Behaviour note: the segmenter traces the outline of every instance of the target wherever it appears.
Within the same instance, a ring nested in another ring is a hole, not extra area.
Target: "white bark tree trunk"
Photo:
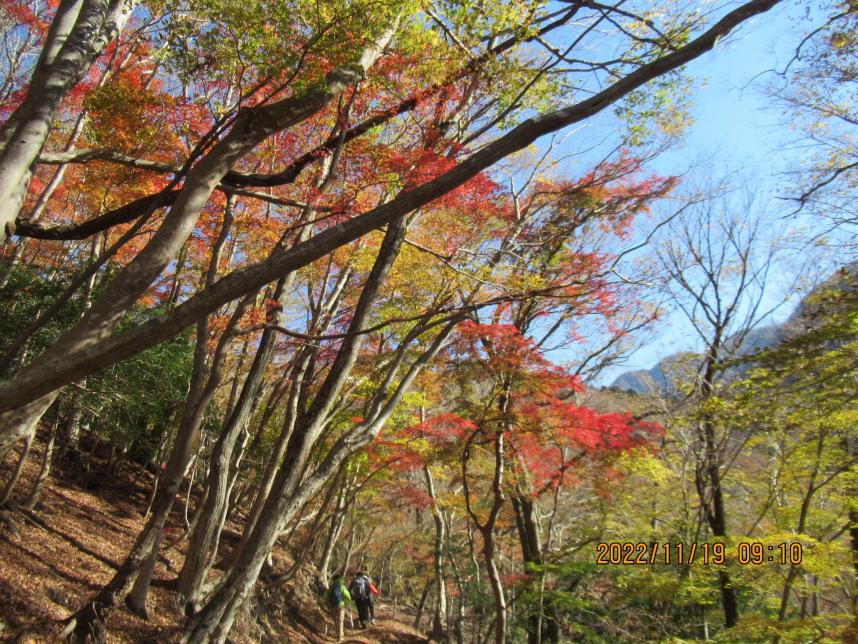
[[[60,3],[41,54],[30,81],[26,98],[0,129],[0,242],[4,242],[9,233],[14,232],[14,223],[26,193],[33,164],[42,150],[53,121],[65,96],[83,77],[99,53],[122,29],[130,16],[133,5],[129,0],[68,0]]]
[[[142,251],[106,286],[102,295],[80,321],[39,357],[9,385],[30,373],[53,368],[56,362],[66,360],[69,356],[90,350],[108,338],[124,314],[137,300],[177,254],[191,233],[201,212],[213,191],[235,162],[272,134],[301,122],[320,111],[333,99],[362,78],[393,37],[398,22],[364,50],[359,60],[329,72],[322,81],[304,92],[272,104],[241,110],[231,129],[188,173],[183,187],[162,224]],[[4,444],[25,434],[18,426],[33,427],[59,390],[43,394],[39,404],[33,406],[29,403],[0,415],[0,450]],[[0,157],[0,195],[2,195],[2,157]],[[93,3],[105,0],[86,0]]]

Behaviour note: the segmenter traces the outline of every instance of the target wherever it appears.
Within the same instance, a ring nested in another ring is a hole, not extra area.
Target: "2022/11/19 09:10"
[[[724,543],[665,543],[599,542],[596,548],[596,563],[602,565],[651,565],[659,563],[663,564],[688,565],[696,563],[707,565],[722,565],[726,563],[728,553]],[[803,552],[801,542],[782,542],[776,545],[769,545],[759,542],[739,542],[736,547],[736,561],[742,565],[760,565],[766,563],[773,563],[797,565],[801,564]]]
[[[768,545],[758,542],[740,542],[737,546],[737,562],[743,565],[756,565],[776,562],[783,565],[788,564],[797,565],[801,564],[803,554],[801,542],[782,542],[775,545]]]

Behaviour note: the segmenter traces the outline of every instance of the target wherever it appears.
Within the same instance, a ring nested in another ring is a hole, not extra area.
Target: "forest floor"
[[[146,504],[153,480],[152,474],[136,467],[122,466],[117,473],[108,476],[97,459],[87,475],[76,465],[59,460],[45,486],[41,501],[33,513],[13,506],[12,512],[0,509],[0,641],[35,642],[55,642],[63,620],[112,577],[143,525]],[[231,639],[237,644],[256,642],[335,642],[335,630],[323,604],[300,571],[286,587],[276,587],[262,579],[257,583],[257,597],[237,621]],[[123,607],[115,611],[108,623],[108,642],[171,642],[178,638],[184,618],[175,595],[169,589],[182,564],[186,539],[171,547],[162,548],[148,600],[149,620],[140,619]],[[380,601],[376,613],[376,623],[363,630],[350,628],[347,615],[345,642],[417,643],[429,641],[415,630],[392,619],[390,607]],[[36,442],[12,500],[25,498],[37,476],[43,444]],[[184,510],[183,498],[178,498],[166,530],[167,544],[182,533]],[[279,548],[274,554],[275,570],[280,572],[292,564],[287,552]],[[0,465],[0,481],[5,482],[12,470],[11,456],[8,463]]]

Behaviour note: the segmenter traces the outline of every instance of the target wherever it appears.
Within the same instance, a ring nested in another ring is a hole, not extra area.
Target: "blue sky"
[[[768,71],[774,68],[782,70],[790,58],[796,45],[815,22],[807,18],[802,3],[790,2],[752,20],[719,45],[716,50],[695,61],[685,70],[697,83],[691,98],[694,122],[680,142],[653,161],[650,167],[662,174],[687,174],[688,182],[704,181],[712,176],[737,172],[744,177],[752,177],[756,188],[769,198],[769,208],[787,213],[791,207],[773,197],[788,193],[789,181],[784,172],[800,164],[802,151],[795,147],[796,134],[788,128],[788,114],[765,93],[765,86],[777,79]],[[618,374],[631,369],[650,368],[660,359],[677,351],[696,349],[694,337],[687,322],[678,314],[671,314],[661,321],[651,340],[632,355],[625,365],[609,370],[599,378],[598,384],[609,384]],[[775,322],[785,318],[793,307],[787,304],[774,315]],[[781,222],[784,227],[801,223],[790,220]],[[783,290],[775,283],[774,291]]]

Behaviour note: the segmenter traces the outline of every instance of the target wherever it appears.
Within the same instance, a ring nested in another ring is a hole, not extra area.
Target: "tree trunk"
[[[53,458],[55,441],[59,425],[59,419],[58,415],[53,424],[48,440],[46,444],[41,467],[36,480],[27,498],[23,504],[24,508],[31,511],[35,509],[40,500],[43,489],[51,470]]]
[[[70,405],[71,408],[68,416],[64,424],[64,438],[62,450],[62,455],[67,455],[72,452],[77,452],[79,448],[79,443],[81,430],[81,426],[80,422],[81,414],[80,406],[76,404],[77,400],[77,394],[72,394]]]
[[[716,455],[715,433],[713,423],[707,419],[703,421],[704,444],[704,483],[697,488],[701,491],[701,501],[705,503],[708,495],[712,498],[705,506],[705,516],[713,536],[724,538],[727,534],[722,482],[720,478],[720,467],[719,460]],[[737,596],[728,572],[724,569],[719,569],[718,575],[726,628],[731,628],[738,623],[739,615]]]
[[[161,475],[166,465],[161,463],[170,436],[170,432],[165,432],[161,440],[153,462],[155,469],[155,474],[147,504],[144,514],[144,519],[148,518],[152,508],[158,489]]]
[[[457,585],[458,595],[456,604],[457,608],[454,629],[457,644],[464,644],[465,608],[465,585],[458,566],[455,559],[452,555],[450,545],[450,528],[451,518],[448,514],[447,542],[446,547],[448,560],[450,561],[454,576]]]
[[[511,500],[516,518],[516,524],[524,562],[542,566],[544,562],[542,546],[536,519],[534,501],[520,494],[514,494]],[[527,616],[526,627],[529,644],[540,644],[545,641],[552,642],[559,642],[559,625],[555,617],[555,610],[550,601],[546,607],[540,591],[540,600],[535,613]],[[544,579],[544,571],[540,577]]]
[[[282,528],[305,503],[309,497],[316,493],[350,453],[361,445],[359,440],[350,445],[341,441],[332,449],[318,473],[301,485],[308,460],[326,424],[328,415],[347,380],[364,340],[364,335],[360,333],[367,321],[373,304],[405,238],[407,223],[400,219],[389,226],[354,311],[347,336],[301,425],[290,436],[284,460],[279,469],[270,494],[244,548],[220,586],[200,612],[189,624],[183,641],[190,644],[225,640],[238,611],[249,595],[261,569]]]
[[[160,543],[162,536],[162,530],[157,530],[155,536],[154,543],[150,554],[142,566],[138,574],[130,593],[126,598],[126,604],[131,612],[145,620],[148,620],[148,611],[146,605],[146,601],[150,585],[153,577],[159,554]]]
[[[34,435],[30,433],[25,438],[15,469],[7,483],[0,498],[0,506],[5,505],[11,497],[13,491],[16,486],[22,472],[25,463],[28,458]]]
[[[199,600],[203,585],[214,557],[213,546],[227,506],[230,478],[230,465],[232,458],[232,451],[238,438],[239,427],[233,433],[220,435],[213,451],[207,483],[208,490],[199,520],[191,533],[186,557],[177,581],[177,590],[187,601],[191,614],[195,604]]]
[[[446,629],[445,625],[447,613],[446,585],[444,576],[443,561],[443,551],[446,537],[444,517],[437,503],[433,479],[429,465],[425,464],[423,469],[428,493],[430,498],[435,531],[433,561],[434,565],[436,601],[430,637],[440,641],[445,638]]]
[[[199,325],[190,390],[179,429],[176,436],[165,476],[164,484],[154,504],[150,517],[125,560],[109,583],[68,619],[64,635],[71,635],[77,641],[97,640],[102,636],[106,620],[121,600],[127,595],[136,576],[160,541],[160,536],[191,459],[194,444],[206,410],[219,382],[231,334],[250,302],[249,297],[238,305],[216,349],[208,379],[204,387],[208,332],[207,320]],[[137,602],[146,597],[142,589],[136,595]],[[135,609],[145,612],[145,605],[135,604]]]
[[[413,626],[415,630],[419,630],[422,617],[425,605],[433,584],[433,580],[431,579],[426,582],[419,601],[417,607],[416,615],[414,621]]]
[[[318,578],[325,584],[329,578],[329,569],[331,558],[341,530],[346,514],[347,480],[346,476],[341,485],[337,499],[337,503],[332,513],[331,522],[323,550],[318,567]]]
[[[24,199],[31,175],[31,168],[43,147],[54,119],[62,101],[70,90],[82,79],[96,57],[107,44],[119,34],[131,13],[132,4],[123,0],[64,0],[59,6],[29,84],[26,97],[0,130],[0,244],[14,231],[14,223]]]
[[[306,370],[310,357],[308,352],[304,360],[293,368],[292,372],[295,376],[291,385],[284,423],[272,453],[268,458],[264,472],[240,540],[233,553],[233,560],[237,559],[246,545],[250,535],[258,520],[272,488],[280,465],[283,458],[297,418],[297,406],[300,389],[300,380]]]
[[[58,392],[53,392],[13,410],[0,414],[0,454],[7,453],[17,442],[31,440],[40,419],[57,397]]]
[[[489,530],[482,529],[481,533],[483,538],[483,556],[487,571],[487,575],[493,596],[495,605],[494,638],[495,644],[502,644],[506,643],[507,609],[506,599],[496,559],[496,546],[493,529]]]

